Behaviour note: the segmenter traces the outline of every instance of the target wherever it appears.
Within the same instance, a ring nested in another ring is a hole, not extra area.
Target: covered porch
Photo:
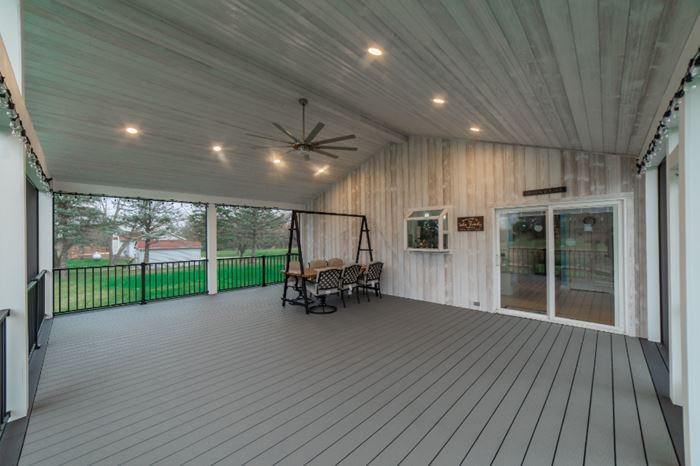
[[[399,2],[216,0],[1,0],[0,11],[0,465],[304,464],[325,465],[700,465],[700,261],[700,88],[700,3],[647,0],[497,1],[406,0]]]

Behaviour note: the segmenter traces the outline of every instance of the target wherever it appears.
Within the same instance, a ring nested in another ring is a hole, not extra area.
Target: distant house
[[[116,234],[112,236],[112,254],[115,255],[119,254],[120,250],[125,242],[127,242],[126,246],[122,249],[120,256],[130,259],[136,259],[137,255],[135,245],[136,242],[120,236]]]
[[[161,240],[154,240],[150,242],[149,262],[165,262],[176,261],[197,260],[201,260],[201,251],[202,245],[200,241],[196,241],[180,239],[163,239]],[[135,244],[135,258],[137,262],[143,262],[145,253],[145,241],[137,241]]]

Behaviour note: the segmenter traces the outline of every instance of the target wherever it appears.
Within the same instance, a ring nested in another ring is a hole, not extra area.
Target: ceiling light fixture
[[[219,145],[214,145],[212,148],[213,151],[216,152],[220,152],[222,151],[222,147]]]
[[[277,158],[275,158],[274,160],[273,158],[273,163],[275,164],[279,164],[281,163],[281,159]]]
[[[367,51],[368,53],[374,56],[380,56],[384,53],[383,52],[380,48],[376,47],[371,47],[367,49]]]
[[[444,104],[445,102],[446,101],[442,98],[438,97],[432,99],[432,102],[436,104]]]
[[[125,130],[128,134],[135,135],[139,133],[139,131],[137,128],[133,127],[129,126],[131,127],[126,127]]]
[[[323,168],[318,169],[315,175],[319,175],[326,172],[328,166],[321,167]]]
[[[471,132],[475,132],[477,133],[481,131],[479,127],[473,126],[469,128]]]

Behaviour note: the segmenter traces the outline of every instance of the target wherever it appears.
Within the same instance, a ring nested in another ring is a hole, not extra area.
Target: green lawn
[[[112,267],[98,267],[93,265],[95,261],[90,261],[90,268],[72,268],[54,274],[54,313],[62,313],[88,309],[141,302],[142,298],[141,264]],[[204,262],[180,267],[170,264],[147,264],[145,276],[145,298],[148,301],[207,292],[206,267]],[[221,291],[251,286],[260,286],[263,282],[263,260],[259,258],[247,258],[230,258],[218,261],[218,288]],[[265,257],[265,284],[280,283],[284,277],[280,272],[284,267],[286,257],[279,255]]]

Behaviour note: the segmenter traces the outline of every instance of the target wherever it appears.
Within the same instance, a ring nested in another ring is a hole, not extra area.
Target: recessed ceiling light
[[[139,131],[137,128],[129,126],[131,127],[125,127],[125,131],[129,134],[135,135],[139,133]]]
[[[479,127],[477,127],[473,126],[469,128],[471,130],[469,131],[475,132],[479,132],[481,131]]]
[[[432,99],[432,102],[436,104],[444,104],[445,102],[446,101],[442,98],[438,97]]]
[[[214,145],[212,148],[213,151],[216,152],[220,152],[222,151],[222,147],[219,145]]]
[[[276,164],[277,164],[281,163],[281,159],[277,158],[275,158],[274,160],[273,158],[273,163]]]
[[[328,167],[329,166],[325,166],[319,169],[318,169],[315,175],[319,175],[320,174],[325,173]]]
[[[368,53],[374,56],[380,56],[384,53],[383,52],[380,48],[376,47],[371,47],[367,49],[367,51]]]

